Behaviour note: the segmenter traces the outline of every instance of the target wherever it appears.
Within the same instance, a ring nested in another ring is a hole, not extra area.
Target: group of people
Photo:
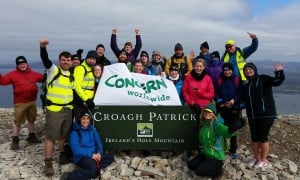
[[[136,40],[134,48],[132,42],[126,42],[121,50],[117,45],[117,29],[112,29],[110,47],[120,63],[125,63],[130,72],[162,76],[174,82],[182,104],[190,106],[200,121],[199,136],[200,153],[188,161],[188,166],[200,176],[215,176],[221,174],[225,153],[222,147],[222,138],[230,138],[230,144],[229,153],[233,159],[238,158],[237,147],[236,130],[242,127],[241,116],[241,109],[246,108],[250,130],[254,157],[249,163],[251,166],[262,167],[267,166],[268,163],[266,159],[269,151],[268,134],[276,116],[276,110],[271,86],[279,86],[285,78],[282,65],[278,63],[274,66],[275,77],[264,75],[259,75],[255,64],[245,61],[258,48],[258,39],[255,34],[248,33],[252,41],[251,45],[242,49],[236,46],[233,40],[226,41],[224,54],[221,58],[218,51],[209,52],[209,46],[206,41],[200,44],[200,54],[195,57],[195,53],[191,52],[189,56],[184,55],[182,44],[177,43],[174,48],[174,53],[169,59],[158,51],[153,51],[151,61],[147,51],[141,51],[142,45],[140,30],[135,28]],[[92,117],[91,111],[95,106],[93,99],[104,68],[112,63],[105,56],[105,48],[103,44],[98,44],[95,50],[88,51],[86,57],[82,58],[83,49],[78,49],[75,55],[65,50],[59,54],[59,64],[55,65],[49,58],[46,47],[49,43],[48,39],[40,39],[40,56],[46,71],[46,76],[31,69],[24,56],[17,56],[16,61],[16,69],[3,76],[0,73],[0,85],[7,85],[12,84],[14,92],[14,105],[15,115],[13,123],[13,135],[11,149],[15,150],[19,148],[19,134],[21,125],[27,120],[29,135],[26,140],[30,143],[41,143],[34,131],[34,124],[36,117],[37,82],[45,82],[46,132],[46,138],[44,142],[45,172],[46,176],[51,176],[55,173],[52,165],[55,141],[58,141],[59,151],[59,164],[65,164],[70,162],[64,150],[66,141],[70,143],[74,162],[80,167],[65,176],[70,179],[78,178],[85,179],[98,177],[100,167],[106,167],[100,164],[105,156],[99,132],[91,125]]]

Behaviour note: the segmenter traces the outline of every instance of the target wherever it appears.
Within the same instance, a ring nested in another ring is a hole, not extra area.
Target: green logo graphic
[[[153,137],[153,123],[137,123],[137,137]]]

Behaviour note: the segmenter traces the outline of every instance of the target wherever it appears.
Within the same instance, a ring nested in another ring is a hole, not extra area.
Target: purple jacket
[[[140,35],[136,35],[136,41],[135,46],[132,50],[130,54],[126,53],[127,54],[127,58],[129,62],[130,61],[133,65],[135,62],[136,58],[137,58],[140,51],[142,47],[142,42],[141,37]],[[118,45],[117,44],[117,39],[116,34],[112,34],[111,37],[111,48],[116,57],[118,58],[119,54],[121,53],[122,49],[119,49]]]
[[[219,78],[222,71],[222,69],[223,61],[222,63],[220,59],[218,60],[212,60],[208,61],[207,65],[206,66],[206,71],[207,73],[211,78],[213,82],[214,86],[215,89],[216,87],[218,78]],[[218,62],[213,62],[216,61]]]

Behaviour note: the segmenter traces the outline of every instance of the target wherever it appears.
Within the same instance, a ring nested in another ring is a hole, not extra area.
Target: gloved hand
[[[77,51],[77,55],[81,55],[83,53],[83,49],[78,49]]]
[[[89,110],[94,109],[95,105],[92,99],[88,99],[85,103],[87,105],[88,109],[91,109]]]

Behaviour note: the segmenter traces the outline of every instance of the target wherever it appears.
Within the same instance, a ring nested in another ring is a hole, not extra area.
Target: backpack
[[[183,56],[184,60],[184,62],[182,63],[180,63],[180,68],[177,62],[176,64],[174,61],[175,57],[173,55],[171,58],[171,63],[170,67],[173,66],[177,66],[179,69],[180,75],[182,76],[187,73],[188,69],[187,58],[187,56]]]
[[[237,76],[234,77],[234,82],[237,89],[239,86],[240,80],[241,79]],[[220,88],[223,82],[223,79],[221,78],[219,78],[217,82],[218,82],[218,85]]]
[[[42,93],[41,95],[40,93],[40,97],[42,104],[43,111],[45,112],[46,106],[49,105],[60,105],[62,104],[57,104],[52,102],[46,98],[47,90],[48,92],[48,87],[52,86],[54,81],[58,79],[61,76],[67,77],[71,80],[69,81],[72,82],[74,81],[74,75],[73,77],[74,70],[70,71],[70,76],[63,75],[60,68],[58,68],[58,72],[57,73],[48,84],[46,83],[47,79],[47,74],[45,69],[42,85],[41,87]],[[85,71],[84,76],[87,74],[87,70],[86,69],[83,65],[79,65],[79,66],[83,66]],[[73,90],[74,96],[75,98],[76,94],[78,96],[75,91],[76,90]],[[74,99],[72,102],[68,103],[69,104],[73,104]]]

